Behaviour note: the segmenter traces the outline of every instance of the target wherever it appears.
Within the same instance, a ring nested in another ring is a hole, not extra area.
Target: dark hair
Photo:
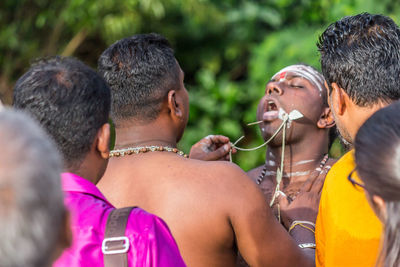
[[[33,115],[54,139],[63,156],[66,167],[70,168],[80,163],[89,150],[99,129],[108,121],[110,106],[110,89],[102,78],[93,70],[78,60],[71,58],[54,57],[49,59],[37,61],[17,82],[14,89],[13,103],[14,107],[25,110]]]
[[[399,84],[400,72],[400,30],[393,20],[388,17],[381,15],[372,15],[367,13],[364,13],[354,16],[345,17],[329,26],[322,34],[319,38],[317,45],[321,55],[321,68],[331,91],[331,83],[337,83],[339,87],[343,88],[353,101],[360,106],[370,106],[379,102],[389,103],[400,98],[400,88]]]
[[[381,197],[385,201],[386,205],[387,218],[385,224],[383,249],[381,253],[380,259],[384,261],[384,266],[400,266],[400,101],[378,111],[372,116],[362,125],[357,134],[355,140],[355,158],[357,171],[364,183],[367,191],[370,196],[376,195]]]
[[[154,120],[159,114],[162,102],[170,89],[179,90],[179,66],[174,56],[174,52],[167,39],[160,35],[152,33],[150,34],[141,34],[137,35],[117,41],[103,52],[98,61],[98,68],[111,89],[112,99],[111,117],[118,127],[118,121],[133,118],[142,121]]]

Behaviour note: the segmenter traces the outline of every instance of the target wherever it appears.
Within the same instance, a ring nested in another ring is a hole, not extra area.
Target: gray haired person
[[[36,122],[23,113],[4,108],[0,113],[0,223],[0,266],[5,267],[42,267],[51,266],[53,262],[70,243],[70,235],[67,212],[64,206],[60,175],[61,167],[61,159],[58,152],[50,139]]]

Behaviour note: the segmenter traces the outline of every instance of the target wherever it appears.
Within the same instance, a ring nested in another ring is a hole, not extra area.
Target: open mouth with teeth
[[[268,100],[266,104],[265,111],[263,114],[263,121],[268,122],[272,121],[278,118],[278,112],[279,114],[278,107],[274,101],[272,100]]]
[[[267,111],[274,111],[278,110],[278,109],[274,101],[270,100],[269,100],[267,104]]]

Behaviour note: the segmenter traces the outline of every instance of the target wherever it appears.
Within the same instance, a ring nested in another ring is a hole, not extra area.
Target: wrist
[[[306,224],[299,221],[294,221],[291,226],[289,233],[293,239],[294,239],[297,244],[315,244],[315,229],[312,224]],[[306,246],[307,248],[310,246]]]

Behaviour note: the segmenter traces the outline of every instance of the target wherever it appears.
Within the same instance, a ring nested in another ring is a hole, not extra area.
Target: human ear
[[[335,112],[335,114],[340,115],[340,116],[344,114],[345,111],[347,106],[345,105],[347,104],[346,97],[348,98],[348,96],[346,92],[340,87],[335,83],[331,83],[332,92],[331,93],[331,107]]]
[[[375,195],[373,195],[372,198],[372,202],[379,218],[382,220],[380,221],[385,221],[387,217],[386,209],[386,205],[384,200],[379,196]]]
[[[175,118],[179,119],[183,118],[183,114],[182,105],[180,100],[175,90],[170,90],[168,93],[168,108],[170,109],[171,115]]]
[[[331,109],[328,107],[324,107],[321,115],[317,123],[317,127],[323,129],[327,128],[331,128],[335,126],[335,123],[333,115]]]
[[[97,149],[99,152],[102,158],[107,159],[109,158],[109,152],[110,130],[110,125],[109,123],[105,123],[99,130],[98,132],[97,139]]]

